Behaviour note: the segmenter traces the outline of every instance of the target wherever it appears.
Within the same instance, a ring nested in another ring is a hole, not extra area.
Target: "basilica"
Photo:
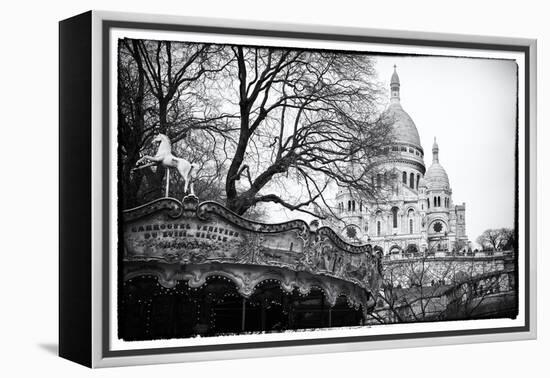
[[[392,151],[379,162],[373,180],[380,189],[380,193],[385,193],[383,199],[371,200],[350,192],[348,188],[339,188],[335,199],[336,207],[336,214],[340,221],[334,223],[333,227],[337,227],[343,239],[352,243],[368,243],[389,258],[397,258],[418,253],[439,255],[452,253],[463,254],[468,248],[465,219],[465,204],[454,205],[449,178],[439,159],[440,150],[435,138],[432,148],[432,164],[427,170],[424,161],[424,154],[416,124],[400,104],[400,80],[394,65],[394,72],[391,78],[390,87],[391,92],[390,103],[384,113],[392,121],[393,143],[388,149]]]

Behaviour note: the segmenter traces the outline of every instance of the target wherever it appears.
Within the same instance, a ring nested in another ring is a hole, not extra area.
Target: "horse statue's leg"
[[[190,189],[190,193],[194,196],[195,196],[194,189],[194,184],[196,177],[197,169],[195,165],[193,164],[191,164],[189,172]]]
[[[184,187],[183,189],[184,195],[187,194],[188,186],[189,182],[187,178],[183,178],[184,183]]]
[[[184,186],[183,188],[184,194],[187,194],[188,189],[190,181],[189,172],[190,165],[184,160],[180,158],[179,160],[178,158],[178,163],[176,167],[180,176],[183,180],[184,182]]]
[[[131,169],[132,172],[153,166],[157,165],[157,163],[155,162],[150,162],[143,165],[135,167]]]
[[[152,166],[157,165],[162,161],[162,157],[153,156],[144,156],[135,162],[136,166],[130,170],[133,172],[134,171],[143,169]],[[147,161],[147,163],[142,165],[140,165],[143,161]]]

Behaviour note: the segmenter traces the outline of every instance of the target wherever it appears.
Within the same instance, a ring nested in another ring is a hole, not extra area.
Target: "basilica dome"
[[[438,145],[434,139],[434,144],[432,149],[433,155],[433,160],[432,164],[427,171],[425,178],[427,184],[428,190],[439,189],[449,189],[450,187],[448,175],[443,167],[439,162],[438,154],[439,150]]]
[[[391,123],[393,128],[393,137],[395,141],[395,144],[401,144],[414,146],[422,150],[418,131],[414,122],[407,112],[402,107],[400,101],[400,81],[396,70],[396,66],[394,64],[394,71],[390,83],[391,94],[390,105],[383,113],[383,117],[385,121]]]
[[[448,189],[450,185],[448,176],[445,170],[442,165],[435,161],[429,168],[425,176],[425,179],[427,183],[427,187],[430,189]]]
[[[393,102],[388,108],[385,113],[389,121],[393,123],[393,136],[397,144],[408,144],[416,147],[421,148],[419,133],[414,122],[407,112],[406,113],[399,102]]]

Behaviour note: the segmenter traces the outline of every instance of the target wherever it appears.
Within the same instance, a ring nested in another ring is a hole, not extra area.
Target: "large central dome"
[[[384,112],[383,117],[387,119],[387,121],[393,124],[393,137],[395,141],[395,144],[411,145],[418,148],[422,151],[419,134],[415,124],[410,116],[402,107],[400,103],[400,81],[396,70],[396,66],[394,64],[394,71],[390,83],[391,94],[390,105]]]
[[[414,122],[407,112],[405,112],[399,102],[393,102],[386,111],[386,115],[393,124],[393,136],[395,139],[396,143],[403,144],[409,144],[421,148],[419,133]]]

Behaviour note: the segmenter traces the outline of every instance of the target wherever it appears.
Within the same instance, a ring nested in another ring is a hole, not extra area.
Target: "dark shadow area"
[[[362,325],[363,316],[361,308],[350,307],[345,296],[339,297],[333,307],[329,305],[322,290],[313,287],[306,295],[295,289],[291,292],[283,291],[276,280],[267,280],[259,284],[249,298],[242,297],[229,279],[221,277],[209,277],[205,285],[198,288],[190,288],[186,282],[180,281],[172,289],[162,287],[155,277],[141,276],[130,279],[124,283],[119,310],[119,337],[126,341],[148,340],[213,336],[262,332],[282,332],[288,330],[299,330]]]

